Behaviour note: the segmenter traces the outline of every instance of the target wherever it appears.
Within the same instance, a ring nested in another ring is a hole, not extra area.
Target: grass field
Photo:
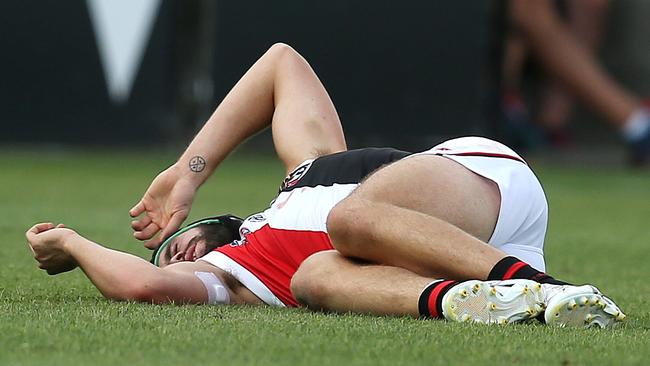
[[[628,315],[626,323],[617,330],[583,330],[551,328],[537,324],[492,327],[400,318],[382,318],[358,315],[327,315],[301,310],[258,307],[158,306],[105,301],[79,270],[52,277],[37,269],[23,238],[24,231],[36,221],[64,222],[95,241],[148,258],[148,254],[131,235],[127,211],[138,199],[154,176],[175,158],[173,154],[109,152],[1,150],[0,155],[0,243],[2,250],[0,272],[0,365],[113,365],[118,364],[339,365],[519,365],[646,364],[650,358],[650,227],[650,175],[607,168],[564,168],[549,166],[536,167],[549,197],[551,214],[546,247],[548,270],[557,277],[577,282],[592,282],[611,295]],[[243,215],[263,209],[275,193],[282,174],[281,166],[271,158],[234,156],[201,191],[190,219],[226,211]]]

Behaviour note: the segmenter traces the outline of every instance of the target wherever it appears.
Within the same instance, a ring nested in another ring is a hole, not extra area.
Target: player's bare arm
[[[346,150],[346,144],[339,118],[332,102],[320,81],[305,59],[289,46],[277,43],[271,47],[246,73],[228,94],[176,163],[156,177],[142,199],[130,212],[132,217],[138,217],[132,224],[137,240],[148,240],[144,245],[152,249],[159,245],[162,239],[178,229],[188,215],[195,193],[230,152],[246,139],[271,125],[276,151],[288,173],[305,160],[323,155]],[[152,239],[161,230],[161,235]]]
[[[259,304],[260,300],[218,268],[201,261],[180,263],[160,268],[134,255],[106,248],[83,237],[71,229],[49,223],[34,225],[26,234],[27,240],[41,269],[46,270],[48,274],[56,274],[72,270],[78,266],[106,298],[117,300],[125,300],[152,303],[203,304],[207,303],[218,304],[229,304],[236,303]]]

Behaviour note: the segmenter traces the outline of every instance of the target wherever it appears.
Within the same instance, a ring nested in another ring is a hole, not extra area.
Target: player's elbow
[[[270,62],[271,62],[276,72],[276,77],[282,77],[287,74],[294,73],[302,67],[307,66],[307,61],[293,48],[289,45],[284,43],[274,43],[269,49],[263,57]]]
[[[147,303],[165,303],[170,301],[168,296],[165,296],[163,283],[157,278],[146,278],[133,279],[124,284],[114,291],[105,293],[105,296],[111,299],[121,301],[131,301]]]
[[[275,60],[280,60],[280,61],[288,59],[296,59],[301,57],[298,52],[293,49],[290,45],[283,43],[274,43],[268,50],[266,54]]]
[[[291,52],[295,52],[291,46],[285,43],[279,42],[277,42],[270,46],[269,51],[270,52],[282,53]]]

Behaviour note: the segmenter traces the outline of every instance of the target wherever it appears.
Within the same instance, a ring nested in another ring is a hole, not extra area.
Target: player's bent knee
[[[334,251],[322,252],[314,254],[305,260],[300,266],[292,278],[290,286],[291,291],[295,299],[303,305],[316,310],[325,310],[328,306],[327,300],[333,295],[336,290],[333,281],[331,281],[331,276],[334,271],[333,266],[335,265],[334,256],[340,256]]]
[[[329,212],[326,222],[328,234],[335,249],[345,256],[354,256],[358,254],[359,247],[368,242],[365,238],[365,231],[371,227],[368,217],[368,205],[365,200],[352,197],[348,197],[340,202]]]
[[[546,2],[540,1],[516,0],[509,3],[510,9],[510,21],[513,26],[520,31],[527,33],[534,32],[540,29],[540,24],[552,14],[548,13],[553,11]]]

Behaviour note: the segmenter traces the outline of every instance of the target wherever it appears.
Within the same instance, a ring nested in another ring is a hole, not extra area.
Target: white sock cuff
[[[650,113],[647,109],[639,108],[630,116],[624,125],[622,129],[623,136],[627,141],[632,142],[641,139],[650,129]]]

